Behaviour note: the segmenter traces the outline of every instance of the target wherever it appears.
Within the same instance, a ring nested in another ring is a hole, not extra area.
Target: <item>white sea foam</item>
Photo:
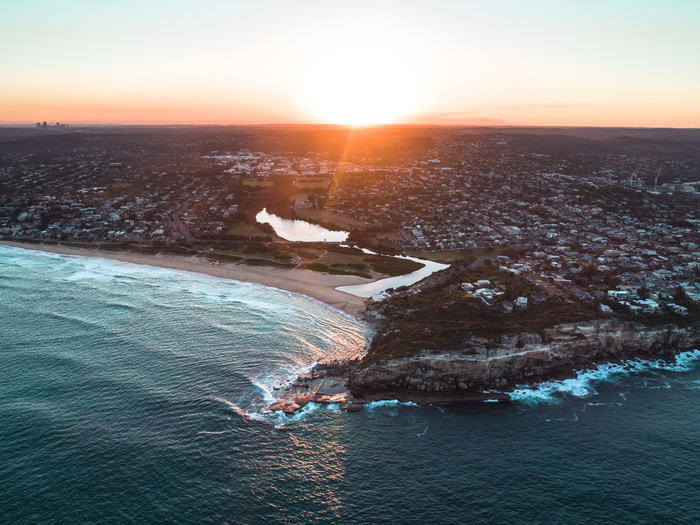
[[[404,402],[393,399],[390,400],[373,401],[364,406],[369,413],[372,413],[381,408],[392,408],[402,406],[416,407],[421,406],[416,403],[412,402]],[[389,414],[392,415],[396,415],[396,412]]]
[[[273,424],[275,428],[280,429],[287,427],[291,424],[295,424],[306,419],[314,413],[327,405],[311,402],[306,405],[292,414],[288,414],[278,411],[270,413],[252,412],[249,415],[250,419],[257,421]]]
[[[105,273],[89,270],[80,270],[65,279],[69,281],[74,281],[87,279],[107,281],[113,280],[116,276],[112,274]]]
[[[235,412],[235,413],[244,418],[247,419],[251,418],[251,414],[245,410],[236,405],[236,404],[222,398],[215,396],[211,398],[221,403]]]
[[[617,364],[602,364],[593,369],[578,372],[574,378],[557,381],[548,381],[532,386],[520,387],[509,393],[512,400],[531,405],[543,403],[560,403],[568,396],[580,398],[585,398],[598,394],[594,385],[604,382],[613,382],[619,378],[641,373],[668,372],[683,373],[695,369],[700,361],[700,350],[694,350],[680,353],[674,361],[669,363],[661,360],[648,360],[636,359]],[[647,382],[644,386],[648,388],[671,388],[669,381],[657,382]],[[623,401],[627,398],[621,394]]]
[[[16,259],[17,264],[21,266],[33,266],[38,258],[58,260],[77,267],[68,280],[92,279],[97,280],[110,280],[116,278],[156,278],[156,282],[141,281],[140,285],[160,287],[166,289],[182,291],[204,296],[213,302],[223,302],[240,303],[266,312],[275,311],[286,314],[293,312],[304,317],[304,322],[317,323],[317,316],[307,308],[301,308],[295,304],[290,304],[283,300],[275,300],[281,296],[290,299],[303,298],[305,303],[311,303],[326,311],[331,311],[335,314],[357,323],[356,317],[316,299],[300,294],[283,290],[267,285],[213,276],[202,273],[122,261],[100,257],[60,254],[38,250],[14,247],[0,246],[0,250],[10,255],[10,258],[4,253],[3,262]],[[367,340],[372,336],[369,326],[361,323]],[[231,285],[237,286],[236,293],[231,293]],[[222,289],[221,284],[228,285]]]
[[[272,403],[275,399],[272,393],[272,388],[270,384],[257,381],[253,381],[253,386],[257,388],[263,395],[264,400],[268,405]]]

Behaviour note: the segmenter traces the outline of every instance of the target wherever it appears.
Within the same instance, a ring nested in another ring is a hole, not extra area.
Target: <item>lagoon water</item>
[[[268,213],[265,208],[256,215],[256,220],[261,224],[266,223],[271,225],[274,229],[276,234],[286,240],[296,242],[343,242],[347,240],[349,233],[342,231],[333,231],[311,223],[301,220],[293,220],[285,219],[276,215]]]
[[[410,273],[403,275],[381,279],[365,284],[341,286],[336,289],[361,297],[370,297],[377,296],[380,300],[382,293],[391,288],[398,288],[402,286],[410,286],[436,272],[446,268],[450,265],[435,262],[433,261],[406,256],[398,257],[420,263],[424,265],[423,267]]]
[[[104,260],[62,256],[0,246],[0,523],[45,523],[482,523],[557,524],[700,523],[700,352],[685,353],[672,365],[639,362],[629,366],[604,366],[573,379],[518,391],[515,402],[436,407],[375,403],[361,413],[340,413],[335,407],[311,405],[295,416],[261,416],[257,411],[269,402],[272,387],[322,357],[358,352],[370,333],[358,322],[313,300],[268,288]]]

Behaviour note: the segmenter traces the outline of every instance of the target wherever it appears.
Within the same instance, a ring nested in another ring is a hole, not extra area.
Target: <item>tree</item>
[[[642,299],[643,300],[648,299],[649,295],[649,291],[645,284],[643,284],[638,290],[638,294],[641,300]]]

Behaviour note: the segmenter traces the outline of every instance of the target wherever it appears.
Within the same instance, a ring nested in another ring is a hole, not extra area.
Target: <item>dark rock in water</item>
[[[301,408],[301,407],[293,403],[283,407],[281,410],[283,413],[290,414],[290,415],[295,413],[295,412]]]
[[[363,404],[355,403],[342,403],[340,406],[342,410],[349,412],[356,412],[361,411],[365,408]]]
[[[271,405],[268,410],[272,412],[280,411],[287,414],[292,414],[301,408],[298,404],[292,401],[286,400],[279,400]]]

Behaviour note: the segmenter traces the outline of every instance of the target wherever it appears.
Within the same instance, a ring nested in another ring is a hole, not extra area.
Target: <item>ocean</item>
[[[672,364],[636,361],[625,365],[603,365],[569,380],[516,390],[512,402],[423,407],[393,402],[372,403],[364,412],[343,413],[335,406],[310,404],[294,416],[259,414],[272,401],[273,387],[288,381],[320,358],[356,354],[372,334],[357,320],[311,299],[275,289],[128,263],[0,247],[0,523],[183,523],[300,524],[311,523],[630,524],[700,524],[700,351],[685,352]]]

